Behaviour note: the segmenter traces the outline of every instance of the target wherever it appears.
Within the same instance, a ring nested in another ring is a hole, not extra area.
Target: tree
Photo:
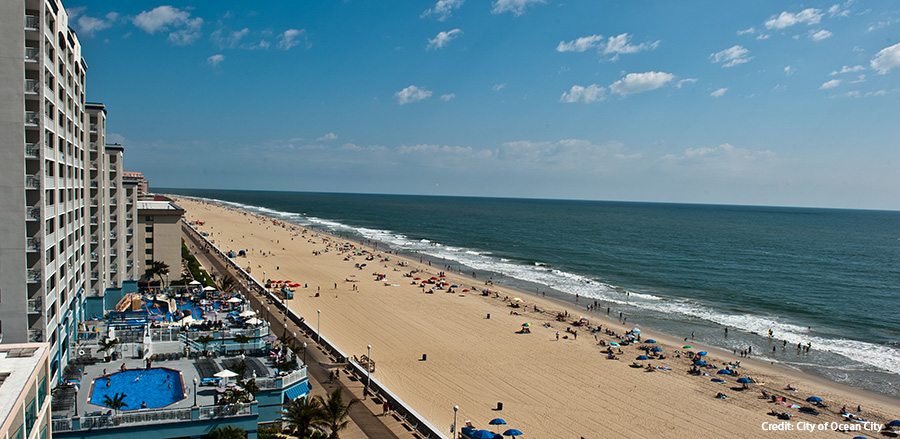
[[[309,437],[309,431],[311,426],[323,423],[324,412],[318,399],[310,398],[307,397],[285,403],[280,413],[284,418],[287,424],[295,427],[296,431],[295,434],[300,439],[305,439]]]
[[[315,398],[322,407],[324,415],[322,419],[324,424],[329,428],[330,432],[329,439],[339,439],[339,432],[348,426],[350,421],[348,420],[350,408],[360,400],[354,399],[345,405],[343,401],[341,388],[337,388],[329,394],[327,400],[320,395],[316,395]]]
[[[165,285],[163,277],[168,278],[169,270],[169,266],[165,262],[153,260],[150,267],[146,269],[145,274],[151,278],[155,276],[159,277],[160,285],[164,287]]]
[[[107,352],[114,351],[119,342],[118,337],[113,339],[108,339],[100,342],[100,347],[97,352]]]
[[[199,337],[195,340],[203,345],[204,356],[205,354],[206,356],[208,344],[213,341],[215,340],[215,338],[211,336],[207,335],[203,335]]]
[[[228,425],[226,426],[217,428],[213,430],[208,434],[211,439],[242,439],[246,438],[246,433],[244,429]]]
[[[231,370],[239,375],[240,379],[243,379],[244,375],[248,370],[249,368],[245,362],[241,360],[241,362],[235,364],[230,368]]]
[[[114,410],[116,415],[118,415],[118,410],[124,407],[127,407],[127,403],[124,402],[124,399],[127,395],[123,393],[119,393],[117,392],[112,398],[108,395],[104,395],[103,399],[102,404]]]
[[[236,283],[232,277],[228,276],[223,276],[223,277],[218,287],[220,291],[228,293],[233,293],[236,286]]]
[[[240,344],[241,346],[241,353],[244,353],[244,347],[248,342],[249,344],[250,339],[247,335],[241,334],[236,334],[234,338],[235,342]]]

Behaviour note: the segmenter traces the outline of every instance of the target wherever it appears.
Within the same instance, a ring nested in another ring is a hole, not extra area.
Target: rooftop
[[[183,211],[183,209],[171,202],[167,201],[157,201],[141,200],[137,202],[137,206],[138,210],[158,210]]]
[[[39,366],[43,357],[47,351],[49,345],[45,343],[30,343],[28,344],[13,344],[3,345],[0,349],[0,420],[5,421],[25,388],[29,378]]]

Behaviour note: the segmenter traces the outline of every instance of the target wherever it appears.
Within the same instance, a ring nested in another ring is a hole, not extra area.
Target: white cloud
[[[834,79],[826,82],[822,84],[822,85],[818,88],[823,90],[835,88],[841,84],[842,80],[838,79]]]
[[[714,91],[710,94],[713,97],[718,98],[725,95],[728,89],[729,88],[721,88]]]
[[[586,87],[577,85],[573,85],[569,91],[562,94],[560,98],[560,102],[567,103],[579,103],[577,102],[590,103],[600,101],[604,101],[606,98],[606,92],[605,87],[602,87],[595,84],[592,84]]]
[[[97,32],[110,28],[114,22],[118,19],[119,14],[113,11],[106,15],[105,19],[82,15],[78,16],[77,21],[80,34],[87,36],[92,36]],[[79,13],[83,11],[83,7]]]
[[[783,29],[797,24],[804,23],[808,25],[818,24],[821,21],[823,14],[821,10],[813,8],[807,8],[797,13],[793,13],[785,11],[776,17],[773,17],[765,22],[765,26],[769,29]]]
[[[881,49],[870,62],[870,66],[880,74],[885,74],[895,67],[900,67],[900,43]]]
[[[722,68],[732,67],[747,62],[754,57],[748,57],[749,50],[740,45],[736,45],[732,47],[710,55],[713,63],[723,63]]]
[[[317,141],[329,141],[337,139],[338,137],[335,133],[331,132],[329,132],[329,133],[318,138],[317,137]]]
[[[679,80],[676,84],[676,88],[680,89],[683,85],[688,84],[693,84],[695,83],[699,80],[695,78],[687,78],[685,79]]]
[[[883,96],[887,94],[888,93],[886,90],[882,89],[875,92],[867,92],[865,95],[865,97],[876,96]]]
[[[492,13],[497,14],[508,12],[512,12],[516,17],[524,14],[526,8],[532,5],[545,3],[545,0],[494,0],[492,6]]]
[[[850,13],[849,8],[855,0],[848,0],[842,4],[834,4],[828,9],[828,13],[830,17],[847,17]]]
[[[216,54],[207,58],[207,60],[208,64],[212,66],[216,66],[222,62],[224,61],[225,57],[223,54]]]
[[[624,78],[617,81],[609,87],[611,92],[622,96],[649,91],[665,86],[675,78],[673,74],[662,72],[651,72],[641,73],[629,73]]]
[[[682,167],[695,176],[699,173],[725,176],[729,178],[750,173],[756,174],[766,168],[759,168],[759,166],[771,165],[776,158],[776,154],[770,150],[754,151],[736,147],[727,143],[714,147],[707,147],[687,148],[682,154],[668,154],[661,157],[661,161],[664,166],[671,166]]]
[[[239,46],[242,39],[249,34],[249,28],[243,28],[242,30],[226,33],[221,29],[214,31],[210,36],[211,40],[217,44],[221,48],[234,48]]]
[[[297,46],[304,42],[306,47],[309,48],[310,44],[306,39],[306,29],[288,29],[278,36],[278,47],[284,50],[288,50],[293,47]]]
[[[202,35],[200,28],[203,22],[202,18],[198,17],[189,21],[186,27],[175,31],[169,34],[168,39],[171,43],[182,46],[191,44],[200,38]]]
[[[603,54],[614,54],[614,59],[620,54],[627,54],[639,52],[645,50],[651,50],[657,48],[660,42],[661,41],[649,42],[645,42],[638,45],[634,45],[630,44],[630,36],[626,33],[624,33],[614,37],[609,37],[607,45],[603,50]]]
[[[567,43],[561,40],[556,49],[559,52],[584,52],[590,49],[597,47],[604,37],[598,34],[578,38]]]
[[[398,92],[395,93],[395,100],[401,105],[417,102],[428,98],[432,96],[432,92],[424,88],[420,88],[414,85],[411,85]]]
[[[150,34],[154,34],[158,31],[168,31],[170,28],[174,30],[168,35],[168,40],[174,44],[179,45],[187,45],[191,44],[198,39],[201,35],[200,29],[203,23],[203,19],[199,17],[192,18],[189,12],[171,6],[166,5],[159,6],[149,11],[143,11],[132,20],[133,24]]]
[[[431,50],[440,49],[463,33],[460,29],[456,28],[449,31],[442,31],[437,34],[433,39],[428,39],[428,45],[426,50]]]
[[[847,73],[860,71],[865,70],[865,67],[861,65],[857,65],[852,67],[845,65],[844,65],[840,71],[835,70],[830,73],[831,76]]]
[[[786,76],[791,76],[794,72],[793,68],[789,65],[784,67],[784,72]]]
[[[506,87],[507,84],[505,83],[501,83],[499,84],[495,84],[492,88],[493,91],[499,91]]]
[[[866,78],[866,75],[864,74],[859,74],[857,80],[851,81],[850,81],[847,83],[853,84],[865,82]]]
[[[737,31],[737,35],[740,36],[748,34],[754,34],[757,32],[756,28],[751,26],[751,27],[745,30],[741,30]]]
[[[438,0],[433,7],[428,9],[422,14],[422,18],[430,16],[435,16],[438,21],[444,21],[450,17],[454,9],[459,9],[464,2],[464,0]]]
[[[833,35],[832,32],[823,29],[818,31],[810,31],[809,38],[814,41],[817,42],[821,41],[830,37]]]
[[[451,93],[449,94],[444,94],[440,96],[440,99],[444,101],[449,101],[455,98],[456,96],[455,94]]]

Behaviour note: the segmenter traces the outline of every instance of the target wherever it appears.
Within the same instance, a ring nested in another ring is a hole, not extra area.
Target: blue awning
[[[285,391],[285,396],[291,401],[295,400],[300,397],[308,395],[310,391],[310,386],[307,380],[297,384]]]

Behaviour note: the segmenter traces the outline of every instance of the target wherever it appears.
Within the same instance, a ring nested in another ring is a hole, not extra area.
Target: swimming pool
[[[99,377],[93,380],[90,400],[91,404],[103,406],[104,396],[114,397],[115,393],[122,393],[126,395],[124,399],[126,406],[119,410],[138,410],[142,408],[142,403],[146,404],[146,408],[158,408],[165,407],[185,398],[182,375],[179,371],[167,368],[153,368],[149,369],[131,369],[110,374],[105,377]]]

